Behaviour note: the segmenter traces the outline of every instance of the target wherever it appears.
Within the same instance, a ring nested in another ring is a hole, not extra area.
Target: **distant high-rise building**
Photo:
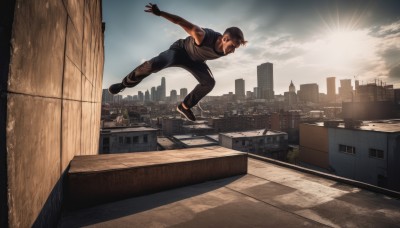
[[[318,84],[314,83],[310,83],[312,84],[304,84],[300,85],[300,89],[298,92],[298,97],[300,101],[307,102],[318,103],[319,101],[319,89]]]
[[[266,99],[272,99],[274,98],[273,77],[273,64],[268,62],[257,66],[257,79],[258,93],[257,98]]]
[[[145,93],[144,101],[147,102],[151,101],[150,100],[150,94],[148,89]]]
[[[254,87],[253,90],[253,95],[256,97],[254,98],[258,98],[258,87]]]
[[[335,77],[328,77],[327,80],[327,98],[329,102],[335,102],[336,100],[336,90]]]
[[[254,97],[253,96],[253,92],[249,91],[246,91],[246,99],[253,99]]]
[[[161,95],[160,100],[165,100],[166,96],[166,82],[165,77],[162,77],[161,82]]]
[[[180,91],[180,98],[183,99],[188,95],[188,91],[187,88],[181,88]]]
[[[177,102],[177,91],[175,90],[171,90],[170,95],[170,101],[173,102]]]
[[[144,95],[142,91],[138,91],[138,97],[139,101],[144,101]]]
[[[297,104],[297,96],[295,87],[292,81],[291,82],[289,86],[289,92],[285,92],[284,94],[284,98],[287,105],[291,106]]]
[[[339,88],[339,94],[343,102],[344,101],[352,101],[353,95],[353,88],[351,84],[351,79],[344,79],[339,81],[341,86]]]
[[[359,86],[359,80],[355,80],[355,88],[356,92]]]
[[[102,102],[104,103],[113,102],[113,95],[109,93],[108,89],[103,89],[102,94]]]
[[[113,101],[116,103],[120,103],[121,102],[123,97],[121,96],[123,95],[114,95],[113,97]]]
[[[236,79],[235,82],[235,94],[237,99],[244,99],[245,97],[245,81],[242,79]]]
[[[294,85],[291,79],[291,82],[289,86],[289,92],[297,93],[296,92],[296,90]]]
[[[150,100],[154,102],[154,101],[158,101],[156,99],[156,88],[154,87],[151,88]]]
[[[161,101],[162,95],[162,86],[160,85],[161,86],[157,86],[156,91],[156,101]]]

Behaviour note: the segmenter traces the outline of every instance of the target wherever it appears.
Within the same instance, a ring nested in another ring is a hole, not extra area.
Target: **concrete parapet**
[[[77,156],[72,160],[70,169],[68,173],[68,185],[71,207],[81,207],[119,200],[131,197],[160,191],[178,187],[247,173],[247,154],[220,147],[206,147],[204,148],[199,148],[153,152],[147,152],[83,156]]]

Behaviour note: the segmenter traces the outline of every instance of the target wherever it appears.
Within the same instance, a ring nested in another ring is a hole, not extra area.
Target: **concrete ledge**
[[[247,174],[247,154],[220,147],[206,147],[204,148],[198,148],[152,152],[147,152],[101,155],[77,156],[72,160],[68,174],[69,204],[70,207],[84,207],[124,199],[135,196],[157,192],[164,190],[237,175]]]

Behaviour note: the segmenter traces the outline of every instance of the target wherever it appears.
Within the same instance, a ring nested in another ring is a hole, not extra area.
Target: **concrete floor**
[[[65,212],[60,222],[60,227],[207,227],[297,227],[301,226],[318,227],[400,227],[400,201],[383,195],[374,193],[337,182],[257,160],[248,159],[248,174],[204,183],[134,198],[70,212]]]

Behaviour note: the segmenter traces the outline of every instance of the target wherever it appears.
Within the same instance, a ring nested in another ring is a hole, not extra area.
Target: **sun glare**
[[[325,61],[338,67],[344,67],[349,66],[353,64],[358,60],[364,58],[370,54],[373,47],[370,46],[369,37],[366,31],[361,30],[357,30],[337,29],[336,31],[331,31],[324,36],[322,36],[322,42],[320,52],[322,52],[321,58],[324,58]]]
[[[352,49],[357,48],[362,48],[359,46],[362,42],[362,34],[360,34],[360,32],[348,30],[337,30],[327,34],[327,40],[332,49],[341,52],[346,52]]]

